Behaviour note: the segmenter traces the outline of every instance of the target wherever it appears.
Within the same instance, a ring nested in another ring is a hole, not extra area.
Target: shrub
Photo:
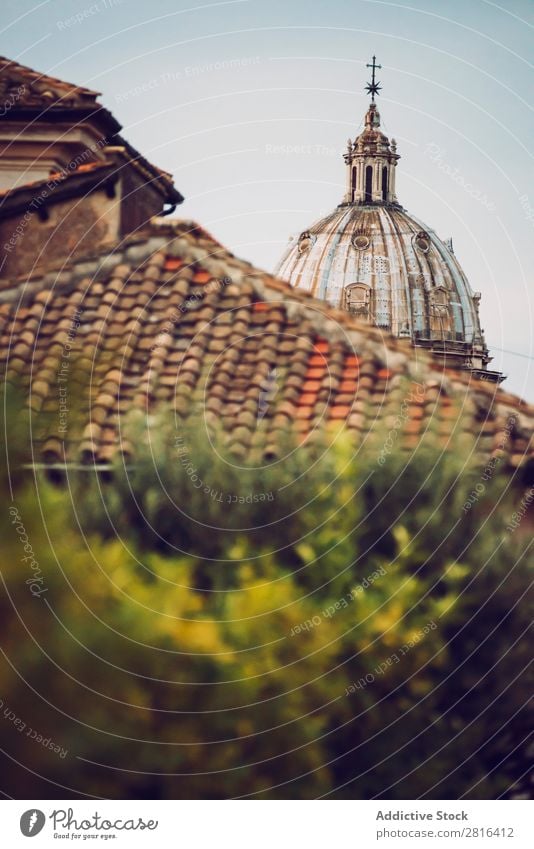
[[[58,489],[39,476],[30,481],[18,473],[25,452],[13,430],[8,441],[18,465],[2,472],[3,486],[15,482],[13,506],[4,518],[0,743],[9,760],[10,794],[18,798],[61,798],[85,795],[121,798],[311,798],[328,795],[339,798],[492,798],[510,793],[525,771],[527,707],[532,685],[527,669],[531,571],[522,537],[504,532],[510,505],[506,476],[495,475],[471,509],[463,509],[480,474],[456,449],[445,452],[424,445],[412,456],[393,452],[382,466],[376,462],[379,433],[359,452],[342,432],[297,451],[287,436],[288,456],[265,467],[241,469],[228,461],[220,434],[207,441],[197,420],[181,433],[194,474],[177,453],[171,416],[162,414],[151,429],[158,439],[146,448],[140,423],[130,423],[139,452],[134,470],[115,469],[110,483],[90,471],[69,473],[68,485]]]

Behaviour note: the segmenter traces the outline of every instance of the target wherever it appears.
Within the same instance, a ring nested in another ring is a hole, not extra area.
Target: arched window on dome
[[[356,200],[355,199],[357,182],[357,166],[355,165],[352,169],[352,178],[351,183],[352,197],[352,201]]]
[[[382,198],[385,203],[387,201],[388,189],[388,170],[386,166],[382,167]]]
[[[355,283],[346,287],[344,294],[345,300],[344,307],[352,314],[358,317],[366,319],[370,319],[370,309],[371,287],[363,283]]]
[[[373,169],[371,165],[367,165],[365,171],[365,203],[372,203],[372,187]]]
[[[429,314],[430,338],[436,340],[451,341],[453,337],[452,315],[451,313],[449,292],[445,287],[437,286],[429,292]]]

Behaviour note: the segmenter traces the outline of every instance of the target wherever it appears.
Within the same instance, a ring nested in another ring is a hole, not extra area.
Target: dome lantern
[[[395,170],[397,162],[400,158],[396,151],[396,142],[391,142],[380,130],[380,114],[372,101],[365,116],[365,126],[363,132],[350,144],[344,157],[347,168],[347,188],[344,200],[345,204],[398,204],[395,192]]]

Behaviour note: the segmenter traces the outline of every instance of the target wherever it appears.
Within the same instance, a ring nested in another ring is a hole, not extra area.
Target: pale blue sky
[[[383,0],[331,0],[314,4],[300,0],[242,0],[208,3],[185,0],[52,0],[36,3],[25,0],[2,0],[0,52],[38,69],[102,91],[102,100],[124,125],[124,135],[155,163],[172,172],[186,200],[178,214],[197,220],[236,253],[271,270],[291,233],[300,231],[342,200],[345,173],[341,155],[347,139],[359,130],[367,101],[362,90],[368,74],[364,66],[374,52],[383,66],[379,104],[385,130],[398,140],[397,192],[400,203],[443,237],[453,236],[455,251],[475,290],[482,291],[481,315],[488,342],[495,355],[493,366],[510,374],[505,387],[534,401],[532,328],[534,323],[533,283],[534,188],[532,178],[534,1],[520,0],[499,4],[482,0],[431,0],[396,3]]]

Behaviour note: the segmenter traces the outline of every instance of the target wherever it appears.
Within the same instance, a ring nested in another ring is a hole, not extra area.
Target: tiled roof
[[[534,407],[490,384],[475,380],[460,371],[442,370],[406,340],[396,340],[233,256],[205,231],[193,223],[160,219],[135,238],[131,236],[109,255],[90,257],[26,280],[2,281],[0,296],[0,352],[9,380],[25,386],[31,410],[46,413],[46,428],[35,443],[35,462],[110,462],[116,454],[135,455],[135,448],[121,436],[120,424],[127,413],[135,409],[151,413],[165,403],[182,419],[196,412],[224,428],[228,451],[240,458],[276,457],[283,433],[293,427],[301,442],[313,441],[319,431],[346,425],[360,443],[382,423],[407,450],[415,449],[426,431],[443,447],[460,427],[483,460],[496,455],[517,467],[533,456]],[[80,428],[72,411],[77,404],[74,388],[82,373],[89,382]],[[61,417],[61,403],[71,411]]]
[[[30,102],[44,100],[52,102],[56,99],[60,101],[80,101],[95,100],[101,93],[84,87],[76,85],[40,72],[6,57],[0,57],[0,78],[6,81],[3,85],[25,84],[27,88],[23,98],[23,102]]]

